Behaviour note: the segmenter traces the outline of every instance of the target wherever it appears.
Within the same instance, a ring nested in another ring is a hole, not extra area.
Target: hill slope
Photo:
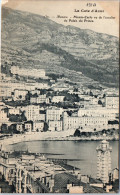
[[[44,68],[48,71],[56,67],[62,67],[73,70],[82,72],[86,76],[91,78],[105,85],[108,85],[114,87],[118,87],[118,48],[118,38],[110,35],[97,33],[93,31],[80,29],[72,26],[66,26],[58,24],[51,20],[45,17],[25,12],[17,11],[4,7],[2,10],[2,64],[13,64],[21,66],[31,66],[29,67],[37,66],[37,68]]]

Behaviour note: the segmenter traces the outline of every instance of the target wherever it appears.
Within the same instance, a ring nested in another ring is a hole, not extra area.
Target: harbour
[[[44,154],[45,156],[49,158],[60,159],[67,159],[67,164],[74,166],[81,169],[81,173],[89,175],[91,175],[95,178],[96,177],[97,167],[97,155],[96,148],[99,143],[99,141],[49,141],[45,140],[47,141],[37,141],[27,142],[23,142],[9,146],[9,150],[16,151],[24,151],[28,150],[29,152],[40,153]],[[111,156],[112,164],[112,169],[118,167],[118,154],[115,149],[119,147],[119,142],[117,141],[110,141],[110,146],[112,146],[112,152]],[[89,147],[89,151],[88,149]]]

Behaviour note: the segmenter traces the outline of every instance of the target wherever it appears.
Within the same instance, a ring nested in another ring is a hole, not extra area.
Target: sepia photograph
[[[73,0],[1,0],[1,61],[0,84],[0,193],[74,193],[82,194],[87,193],[119,193],[119,0]]]

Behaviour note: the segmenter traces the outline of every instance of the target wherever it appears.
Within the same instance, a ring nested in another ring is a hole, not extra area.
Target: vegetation
[[[98,137],[104,135],[102,134],[106,134],[106,136],[109,135],[107,136],[111,136],[115,134],[119,134],[119,130],[115,130],[113,127],[112,129],[108,129],[108,130],[103,129],[102,131],[98,131],[94,130],[94,132],[80,132],[79,128],[78,130],[77,128],[74,134],[75,137],[86,137],[97,136]]]
[[[30,104],[31,103],[27,100],[23,101],[12,101],[14,100],[10,101],[3,100],[3,102],[7,105],[14,107],[21,106],[26,106]]]
[[[46,76],[48,76],[54,80],[57,81],[58,78],[63,78],[64,76],[64,74],[57,74],[51,73],[47,73]]]
[[[27,121],[27,119],[24,114],[24,112],[20,115],[16,114],[18,115],[10,114],[9,116],[9,120],[12,122],[20,122]]]
[[[1,127],[1,134],[19,134],[20,132],[16,130],[16,124],[11,124],[8,128],[7,124],[2,124]]]
[[[118,120],[114,120],[112,121],[108,121],[108,124],[114,125],[115,124],[119,124],[119,121]]]
[[[103,104],[101,100],[98,100],[98,104],[101,105]]]
[[[112,87],[118,87],[119,74],[118,73],[118,49],[118,38],[108,35],[106,35],[94,32],[92,33],[85,29],[81,29],[69,26],[65,27],[65,25],[61,32],[61,25],[54,22],[46,17],[38,16],[31,14],[27,17],[22,12],[18,12],[14,10],[12,12],[8,9],[4,8],[2,11],[2,16],[4,21],[8,21],[2,23],[2,29],[5,34],[2,38],[2,54],[6,53],[11,56],[13,55],[16,60],[13,65],[12,63],[13,59],[11,58],[6,59],[6,57],[2,56],[2,65],[4,65],[4,69],[2,66],[2,72],[8,73],[11,65],[27,66],[28,63],[30,67],[37,65],[42,60],[40,54],[45,51],[59,59],[58,68],[55,69],[56,73],[60,66],[61,67],[77,71],[82,72],[82,74],[95,80],[103,84],[108,85]],[[78,44],[74,44],[73,49],[70,53],[64,50],[63,41],[66,40],[66,47],[70,45],[71,39],[74,43],[78,42]],[[40,68],[44,68],[47,64],[51,70],[56,61],[54,58],[50,60],[54,62],[50,64],[47,58],[44,61],[44,63],[41,63]],[[7,43],[5,38],[10,32],[10,28],[14,29],[14,33],[16,34],[16,41],[18,37],[19,42],[13,41],[14,36],[9,36],[10,41]],[[75,56],[75,51],[79,44],[79,50],[81,50],[81,46],[80,42],[82,42],[82,47],[86,50],[82,56],[80,51],[78,57]],[[20,25],[24,27],[24,32],[20,35],[19,29],[16,26],[19,20]],[[44,33],[48,32],[49,39],[43,39],[43,31]],[[93,48],[92,44],[93,42],[97,44],[97,48]],[[12,13],[15,17],[11,21]],[[106,51],[106,47],[110,51],[108,56],[108,51]],[[27,39],[22,41],[27,34]],[[42,27],[38,29],[38,23]],[[92,55],[89,51],[93,50]],[[59,47],[56,45],[59,41]],[[115,48],[117,52],[115,54],[114,50]],[[32,18],[30,23],[29,17]],[[55,40],[54,37],[58,34]],[[31,36],[34,38],[31,40]],[[3,46],[7,44],[7,47]],[[97,51],[94,53],[94,49]],[[29,27],[29,32],[27,31]],[[101,45],[103,46],[101,50]],[[114,49],[112,48],[114,44]],[[100,51],[102,52],[100,56]],[[73,32],[71,31],[73,28]],[[74,35],[74,31],[76,32]]]
[[[48,131],[48,125],[45,121],[43,130],[44,132]]]

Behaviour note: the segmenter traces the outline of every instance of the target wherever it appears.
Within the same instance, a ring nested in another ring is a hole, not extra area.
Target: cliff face
[[[4,66],[5,62],[9,65],[13,64],[21,66],[31,66],[29,67],[37,66],[37,68],[44,68],[48,71],[56,67],[56,71],[61,67],[73,70],[82,72],[86,76],[95,80],[103,84],[108,85],[114,87],[118,87],[118,74],[119,70],[118,65],[118,38],[110,35],[97,33],[93,31],[80,29],[72,26],[65,26],[58,24],[51,20],[47,18],[42,16],[24,12],[12,10],[4,7],[2,10],[2,63]]]

